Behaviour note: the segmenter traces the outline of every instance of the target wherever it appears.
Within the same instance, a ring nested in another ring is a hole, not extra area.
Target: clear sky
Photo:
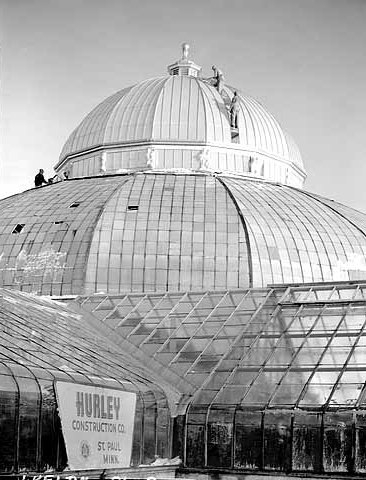
[[[95,105],[114,92],[144,79],[166,73],[166,65],[180,58],[182,41],[191,44],[190,57],[203,67],[203,73],[210,77],[212,63],[220,67],[228,83],[257,99],[269,109],[299,145],[308,174],[306,189],[340,201],[366,212],[366,0],[9,0],[0,0],[1,81],[0,86],[0,198],[33,187],[33,179],[39,168],[44,168],[47,177],[51,177],[61,149],[69,134]]]

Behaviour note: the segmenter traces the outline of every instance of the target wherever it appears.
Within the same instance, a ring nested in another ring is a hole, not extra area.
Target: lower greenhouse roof
[[[41,380],[64,381],[75,383],[96,385],[143,393],[152,391],[160,396],[165,395],[159,383],[151,381],[151,373],[123,352],[87,322],[85,317],[69,310],[66,305],[47,298],[7,289],[0,289],[0,375],[16,378],[28,378]]]
[[[144,364],[147,369],[158,370],[162,380],[175,386],[183,394],[182,403],[213,408],[228,407],[257,409],[270,408],[298,408],[308,410],[350,408],[365,408],[366,396],[366,282],[340,282],[331,284],[282,285],[258,289],[220,291],[111,295],[97,294],[77,298],[69,304],[77,304],[79,313],[87,311],[90,319],[124,350]]]

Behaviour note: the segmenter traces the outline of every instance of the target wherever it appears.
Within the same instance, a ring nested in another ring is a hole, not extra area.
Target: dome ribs
[[[281,198],[276,193],[276,186],[272,186],[268,185],[268,191],[264,191],[264,195],[268,200],[268,204],[276,216],[276,225],[282,236],[283,242],[286,246],[286,250],[282,250],[281,257],[285,253],[289,263],[294,281],[299,278],[295,268],[293,267],[292,262],[294,259],[291,253],[291,248],[296,247],[297,261],[301,268],[302,281],[309,281],[319,277],[314,274],[313,259],[308,249],[301,248],[308,239],[315,252],[316,251],[315,242],[306,223],[303,219],[304,215],[304,209],[297,203],[293,202],[289,199],[284,202],[282,198],[287,192],[285,188],[281,188],[280,192]],[[282,266],[284,273],[282,281],[283,283],[287,277],[287,273],[284,266]],[[298,216],[299,220],[295,222],[291,217],[292,214]],[[317,251],[317,262],[321,266],[321,259]]]
[[[222,96],[214,89],[209,88],[205,83],[201,82],[200,86],[202,95],[204,100],[207,126],[207,135],[206,141],[216,143],[231,142],[231,135],[228,115]],[[208,136],[212,131],[212,137]]]
[[[309,232],[309,235],[314,245],[318,260],[318,267],[322,276],[319,278],[315,272],[312,281],[325,281],[330,279],[335,268],[335,263],[340,259],[342,255],[347,255],[347,251],[345,247],[345,242],[341,244],[341,248],[336,248],[333,238],[336,239],[338,236],[336,226],[324,212],[320,210],[316,210],[313,203],[308,201],[309,199],[305,197],[301,202],[301,208],[297,207],[304,217],[307,224],[303,222]],[[289,198],[298,198],[289,187],[284,190]],[[312,265],[314,271],[316,265],[314,261]],[[304,193],[301,190],[300,197]],[[308,246],[307,250],[311,250]],[[308,245],[305,241],[306,247]]]
[[[172,77],[172,82],[171,80],[172,88],[170,98],[170,106],[169,110],[170,116],[169,121],[168,138],[171,140],[180,139],[180,107],[182,100],[182,80],[176,81],[177,78],[183,78],[181,77]],[[175,97],[178,101],[174,102]]]
[[[355,274],[357,277],[364,278],[366,274],[366,246],[361,243],[353,230],[354,229],[364,237],[366,237],[366,233],[364,229],[359,226],[354,220],[349,217],[350,214],[365,217],[356,220],[366,223],[366,215],[351,208],[335,202],[333,207],[331,200],[319,196],[306,191],[300,191],[306,196],[317,202],[327,209],[331,210],[335,215],[345,220],[351,227],[350,232],[346,232],[344,222],[340,222],[344,234],[347,239],[352,235],[354,239],[350,244],[353,251],[351,254],[345,251],[346,262],[340,265],[339,268],[347,269],[349,281],[356,279],[350,277]],[[293,191],[298,191],[295,187],[290,187]],[[339,278],[339,280],[343,280],[345,278]],[[339,210],[344,210],[344,214],[343,212]]]
[[[59,295],[78,294],[83,292],[85,268],[88,256],[89,245],[94,227],[94,219],[102,207],[104,199],[108,198],[112,190],[124,181],[123,177],[110,177],[102,179],[95,178],[91,179],[72,180],[25,192],[12,198],[11,208],[0,208],[0,219],[3,226],[2,240],[7,237],[7,241],[0,253],[3,253],[0,265],[2,285],[15,287],[25,291],[32,291],[46,295]],[[12,235],[11,231],[17,222],[27,224],[20,235]],[[82,201],[82,208],[69,208],[74,201]]]
[[[139,120],[141,112],[145,105],[146,100],[148,100],[151,90],[155,91],[156,86],[160,86],[162,79],[158,78],[153,80],[149,80],[136,84],[113,110],[109,118],[106,133],[106,141],[111,144],[116,143],[122,138],[127,141],[137,138],[143,139],[144,124],[139,125]],[[145,116],[141,120],[145,123],[149,117]],[[151,130],[148,135],[151,139]]]
[[[135,174],[111,199],[101,215],[93,237],[88,272],[88,290],[100,291],[178,291],[194,289],[237,288],[248,286],[248,271],[243,262],[247,255],[246,246],[239,247],[240,229],[240,222],[237,212],[226,191],[214,177],[205,175],[143,174]],[[138,205],[138,210],[128,211],[129,204]]]
[[[160,79],[157,81],[151,81],[148,88],[146,88],[139,98],[139,107],[136,113],[137,114],[135,123],[131,114],[130,126],[136,123],[135,130],[131,130],[131,132],[127,137],[132,139],[139,138],[146,140],[151,140],[153,136],[153,122],[158,96],[165,84],[165,80]]]
[[[295,196],[290,188],[272,183],[226,177],[224,181],[229,187],[236,199],[247,224],[250,238],[253,263],[254,286],[265,285],[272,281],[279,283],[291,282],[301,282],[328,281],[332,278],[341,280],[347,279],[340,266],[342,262],[351,262],[355,254],[360,254],[363,240],[348,228],[346,223],[337,221],[334,215],[328,218],[325,210],[317,208],[311,200],[305,202],[300,189]],[[261,280],[260,274],[264,275]]]
[[[270,136],[265,124],[264,119],[263,113],[261,109],[259,104],[249,97],[247,97],[246,100],[249,109],[251,109],[253,115],[256,119],[255,125],[257,126],[257,130],[260,143],[259,147],[266,151],[270,151]]]
[[[302,160],[300,151],[298,147],[292,137],[285,131],[283,131],[286,143],[288,150],[288,157],[291,162],[300,167],[303,167],[303,162]]]
[[[268,244],[268,238],[272,233],[267,225],[263,225],[263,221],[261,221],[261,213],[259,210],[259,204],[255,191],[251,191],[251,181],[241,189],[240,180],[232,178],[226,178],[225,182],[228,186],[244,219],[247,229],[250,246],[253,277],[253,286],[264,285],[273,282],[273,272],[271,260],[271,253]]]
[[[361,212],[354,210],[355,214],[359,214],[365,218],[361,219],[365,222],[365,230],[359,226],[354,221],[349,218],[339,210],[335,207],[337,206],[341,209],[348,209],[350,214],[353,209],[344,205],[334,202],[334,208],[331,204],[332,200],[326,199],[322,197],[304,190],[301,190],[302,193],[308,196],[321,203],[325,206],[333,211],[340,216],[345,219],[355,228],[366,237],[366,215]],[[289,187],[297,191],[299,190],[294,187]]]
[[[88,262],[91,243],[92,234],[103,211],[105,204],[99,203],[101,197],[98,197],[98,204],[95,205],[95,210],[92,212],[96,214],[93,220],[88,229],[85,233],[87,233],[89,237],[89,241],[85,243],[85,235],[79,243],[78,248],[74,250],[76,257],[76,264],[79,255],[85,257],[85,262],[79,264],[80,266],[83,265],[82,272],[83,278],[83,282],[82,293],[84,293],[84,286],[86,282],[86,266]],[[105,200],[106,204],[115,191],[120,185],[126,181],[128,181],[128,177],[122,177],[119,182],[114,185],[110,184],[107,190],[107,195]],[[96,196],[94,190],[90,192],[90,199]],[[70,254],[72,254],[73,249],[71,245]],[[66,264],[68,260],[68,254],[66,258]],[[67,278],[65,278],[65,283],[67,283]],[[66,276],[66,270],[63,275]],[[84,213],[81,211],[80,216]]]
[[[45,294],[59,295],[78,294],[84,291],[108,291],[112,293],[127,291],[176,291],[199,289],[241,288],[262,286],[272,283],[309,282],[359,279],[366,271],[365,216],[353,210],[295,188],[253,179],[203,173],[185,173],[149,172],[123,176],[119,175],[71,180],[28,191],[1,201],[0,219],[2,226],[1,239],[3,246],[0,267],[3,286],[15,285],[20,289]],[[19,234],[11,233],[18,223],[26,225]],[[79,208],[69,208],[73,203],[80,203]]]
[[[183,98],[191,98],[192,87],[192,83],[186,77],[182,77],[186,79],[182,81],[181,97],[179,115],[179,137],[183,140],[188,141],[190,137],[189,134],[189,111],[191,102],[187,102],[183,101]]]
[[[188,75],[173,75],[152,78],[116,93],[97,106],[74,131],[67,141],[62,153],[63,159],[56,166],[58,173],[62,175],[61,167],[68,161],[69,178],[129,171],[183,169],[195,171],[203,169],[254,176],[301,187],[306,176],[298,149],[292,140],[288,137],[274,117],[258,102],[249,96],[239,95],[240,120],[237,138],[233,141],[228,108],[235,87],[223,86],[222,95],[204,79]]]
[[[242,212],[238,204],[236,199],[228,185],[227,185],[222,177],[216,176],[217,179],[227,192],[235,207],[239,216],[244,233],[246,242],[248,261],[249,286],[249,288],[253,287],[253,274],[252,255],[251,246],[247,226]]]
[[[78,127],[74,130],[65,144],[61,153],[59,162],[56,164],[55,169],[62,165],[67,158],[87,148],[88,150],[92,144],[92,146],[102,146],[105,128],[108,121],[110,111],[132,87],[128,87],[112,95],[95,107],[80,123]],[[94,134],[94,140],[91,142],[86,140],[86,132],[89,131],[87,137],[90,141],[90,129]],[[100,138],[97,137],[99,133]]]

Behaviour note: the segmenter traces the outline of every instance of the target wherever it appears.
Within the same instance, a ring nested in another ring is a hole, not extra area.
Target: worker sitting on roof
[[[43,183],[47,184],[48,183],[45,179],[43,173],[44,175],[44,170],[42,169],[40,169],[38,174],[36,175],[34,180],[35,186],[36,187],[41,187]]]

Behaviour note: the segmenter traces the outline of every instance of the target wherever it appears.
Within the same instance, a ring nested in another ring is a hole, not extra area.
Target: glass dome
[[[366,339],[366,214],[301,189],[305,174],[297,145],[262,106],[239,92],[237,128],[229,114],[236,89],[222,84],[221,78],[201,78],[201,68],[188,58],[188,47],[185,43],[182,58],[168,67],[169,76],[150,79],[116,93],[93,110],[70,136],[55,169],[64,180],[0,200],[0,288],[0,320],[0,405],[3,409],[0,425],[6,434],[0,441],[3,453],[0,468],[6,473],[65,468],[67,462],[54,388],[59,379],[87,385],[114,386],[135,393],[138,397],[131,464],[139,469],[133,476],[140,479],[141,463],[157,466],[171,455],[173,473],[215,478],[224,472],[244,476],[249,471],[318,474],[364,474],[366,470],[366,392],[364,354]],[[54,296],[52,300],[14,290]],[[104,477],[105,469],[95,476]]]
[[[277,283],[352,280],[364,277],[366,269],[366,216],[350,208],[290,186],[241,177],[204,173],[141,172],[132,174],[74,179],[31,190],[0,201],[0,257],[1,285],[44,294],[61,295],[101,292],[107,293],[173,291],[259,287]]]
[[[169,75],[149,79],[119,91],[105,100],[92,110],[72,133],[64,146],[55,169],[62,176],[65,172],[69,178],[141,170],[202,170],[243,174],[267,179],[299,187],[303,185],[306,175],[299,150],[294,141],[283,129],[273,115],[258,102],[236,88],[223,84],[218,91],[214,78],[200,77],[200,67],[184,57],[168,68]],[[230,114],[231,103],[236,91],[238,95],[238,124],[236,129],[231,125]]]

